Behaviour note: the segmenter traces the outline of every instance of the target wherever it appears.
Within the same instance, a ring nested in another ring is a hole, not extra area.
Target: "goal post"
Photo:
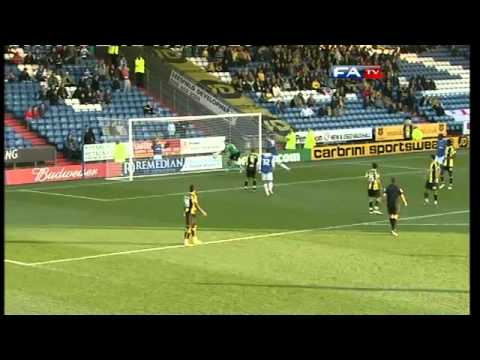
[[[250,151],[254,151],[261,155],[265,142],[271,131],[264,127],[261,113],[228,113],[217,115],[132,118],[106,121],[103,133],[106,134],[104,141],[109,143],[114,152],[124,151],[126,156],[122,157],[115,153],[106,160],[107,178],[133,181],[136,178],[141,177],[230,170],[239,166]],[[225,148],[231,142],[239,151],[241,156],[237,162],[226,157]]]

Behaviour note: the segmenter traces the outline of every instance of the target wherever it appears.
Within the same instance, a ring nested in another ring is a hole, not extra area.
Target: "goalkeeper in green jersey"
[[[225,141],[226,145],[224,152],[227,154],[227,164],[229,169],[233,169],[237,168],[241,170],[242,172],[242,168],[239,163],[239,159],[241,155],[240,151],[238,149],[233,143],[227,140]]]

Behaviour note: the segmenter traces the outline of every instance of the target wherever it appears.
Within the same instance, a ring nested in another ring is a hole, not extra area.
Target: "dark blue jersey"
[[[445,155],[445,151],[447,146],[447,140],[445,139],[440,139],[442,140],[438,140],[437,145],[437,155],[438,157],[442,157]]]
[[[161,144],[156,144],[152,146],[153,154],[156,155],[162,155],[163,148]]]
[[[262,154],[261,161],[261,172],[264,174],[272,173],[273,171],[273,155],[268,153],[264,154]]]

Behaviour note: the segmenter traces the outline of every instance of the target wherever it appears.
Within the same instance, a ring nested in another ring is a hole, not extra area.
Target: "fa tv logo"
[[[350,79],[354,80],[369,79],[373,80],[377,79],[381,79],[385,76],[382,71],[381,66],[377,65],[366,66],[345,65],[341,66],[332,66],[332,77],[336,79]]]

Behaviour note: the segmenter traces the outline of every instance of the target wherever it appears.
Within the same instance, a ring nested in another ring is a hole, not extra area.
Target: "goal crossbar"
[[[262,140],[262,119],[263,113],[259,112],[257,113],[229,113],[213,115],[185,116],[163,117],[135,118],[128,119],[128,137],[129,147],[133,149],[133,127],[134,123],[143,122],[171,122],[173,123],[178,122],[202,120],[215,119],[247,118],[252,117],[258,118],[258,138]],[[130,169],[134,168],[133,167],[133,150],[128,160]],[[262,149],[262,145],[260,140],[259,142],[258,152],[261,157]],[[133,171],[130,171],[128,178],[131,182],[133,179]]]

